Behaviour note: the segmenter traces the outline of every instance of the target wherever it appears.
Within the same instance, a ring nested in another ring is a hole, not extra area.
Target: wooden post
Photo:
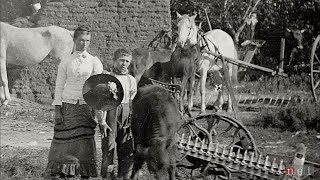
[[[210,30],[212,30],[212,27],[209,19],[207,13],[207,9],[205,8],[204,10],[207,21],[209,26]]]
[[[282,73],[283,72],[284,64],[284,59],[285,45],[285,39],[283,38],[281,38],[281,42],[280,57],[280,61],[279,72]]]

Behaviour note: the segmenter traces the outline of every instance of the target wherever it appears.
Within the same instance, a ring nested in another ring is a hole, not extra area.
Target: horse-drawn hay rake
[[[310,174],[304,174],[305,178],[315,172],[320,170],[320,164],[315,163],[305,160],[305,147],[301,143],[298,147],[295,156],[291,160],[285,159],[278,159],[262,155],[257,148],[254,138],[247,128],[243,125],[241,121],[231,117],[217,113],[209,113],[186,119],[184,123],[177,132],[177,149],[179,153],[177,156],[178,166],[182,168],[191,169],[191,175],[193,179],[201,178],[202,179],[232,179],[234,174],[239,175],[247,174],[248,176],[244,179],[257,178],[274,180],[281,179],[304,179],[298,170],[304,170],[311,167],[313,171],[309,171]],[[149,80],[154,84],[166,87],[173,95],[181,93],[179,85],[163,83],[152,79]]]
[[[247,174],[247,179],[251,178],[270,179],[303,179],[320,170],[320,164],[305,160],[306,148],[303,144],[298,144],[296,153],[291,160],[285,159],[277,159],[270,156],[265,156],[260,153],[253,137],[247,128],[237,119],[217,113],[209,113],[196,116],[185,120],[185,123],[182,125],[177,133],[178,136],[177,147],[179,154],[177,157],[179,167],[190,169],[192,178],[215,179],[232,179],[233,174]],[[320,47],[320,36],[318,36],[313,45],[311,57],[310,68],[311,84],[314,101],[319,103],[320,65],[319,55]],[[249,98],[243,98],[241,102],[259,103],[285,107],[292,103],[302,104],[305,100],[298,98],[291,98],[287,99],[283,98],[275,98],[260,98],[254,100]],[[210,52],[205,52],[219,57],[226,61],[248,68],[254,68],[274,74],[284,75],[284,73],[261,67],[237,60],[229,59],[218,54]],[[174,96],[182,92],[179,85],[163,83],[162,82],[150,79],[152,83],[166,87]],[[304,171],[309,168],[310,171]],[[312,101],[308,98],[307,101]]]

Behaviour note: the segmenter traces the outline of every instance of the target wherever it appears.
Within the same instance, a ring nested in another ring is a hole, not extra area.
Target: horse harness
[[[215,65],[217,65],[218,67],[218,60],[221,59],[222,54],[220,52],[218,47],[210,40],[209,40],[214,47],[215,52],[216,52],[220,55],[218,56],[214,56],[215,58],[213,59],[208,56],[211,55],[205,52],[204,51],[205,48],[209,48],[208,49],[211,53],[212,51],[209,46],[208,39],[206,38],[205,37],[203,33],[198,33],[198,42],[200,45],[200,39],[204,41],[204,45],[202,46],[200,46],[200,53],[198,54],[197,63],[199,62],[200,56],[202,56],[202,58],[208,59],[210,61],[210,65],[209,69],[210,69]],[[220,68],[221,70],[222,66],[219,66]],[[207,54],[209,55],[204,55],[204,53]],[[199,66],[200,68],[200,63]]]

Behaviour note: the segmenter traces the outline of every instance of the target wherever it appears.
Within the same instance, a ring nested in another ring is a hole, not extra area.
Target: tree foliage
[[[213,29],[221,29],[229,33],[233,38],[237,46],[244,41],[250,39],[250,26],[244,23],[248,10],[250,11],[256,2],[259,1],[253,12],[257,14],[258,22],[257,26],[255,26],[255,35],[254,39],[262,39],[268,41],[261,49],[261,59],[257,59],[258,65],[262,62],[275,65],[279,64],[280,46],[280,40],[283,38],[287,28],[292,29],[305,29],[304,37],[304,44],[306,47],[310,47],[314,40],[320,33],[320,0],[171,0],[171,10],[173,22],[173,31],[175,26],[176,12],[183,14],[187,14],[191,15],[198,12],[197,20],[203,22],[202,27],[204,31],[210,31],[205,15],[205,7]],[[288,45],[292,43],[286,43],[286,51],[290,49]],[[239,51],[245,51],[240,46]],[[245,25],[243,29],[241,29],[243,25]]]
[[[254,11],[258,14],[259,25],[260,29],[256,29],[261,32],[270,31],[283,31],[287,28],[294,28],[307,29],[308,33],[314,37],[320,34],[320,0],[261,0]],[[214,0],[171,0],[171,13],[174,20],[176,17],[175,12],[179,12],[181,14],[189,14],[198,13],[197,20],[204,22],[203,27],[206,32],[210,29],[206,21],[204,12],[204,8],[207,8],[208,15],[211,23],[214,28],[222,29],[232,34],[226,23],[228,20],[235,31],[241,26],[241,25],[248,6],[254,4],[257,0]],[[248,35],[248,29],[245,29],[241,35],[241,39],[246,39]]]

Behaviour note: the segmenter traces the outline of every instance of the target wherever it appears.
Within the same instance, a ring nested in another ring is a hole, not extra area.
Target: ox
[[[18,28],[8,24],[0,22],[0,42],[1,46],[0,53],[0,100],[1,100],[0,104],[6,105],[10,100],[10,95],[8,85],[8,80],[7,75],[6,64],[18,65],[23,66],[33,65],[41,62],[49,55],[53,58],[60,60],[65,56],[72,53],[74,43],[73,40],[73,32],[60,27],[54,26],[34,28]]]
[[[131,126],[134,142],[134,165],[132,175],[132,179],[136,180],[138,177],[138,172],[146,161],[147,163],[148,169],[155,174],[157,179],[163,179],[161,176],[163,171],[168,170],[170,179],[175,179],[176,157],[176,143],[175,136],[179,126],[182,122],[180,113],[176,101],[165,88],[154,85],[150,85],[139,88],[138,92],[133,101],[133,106]]]

